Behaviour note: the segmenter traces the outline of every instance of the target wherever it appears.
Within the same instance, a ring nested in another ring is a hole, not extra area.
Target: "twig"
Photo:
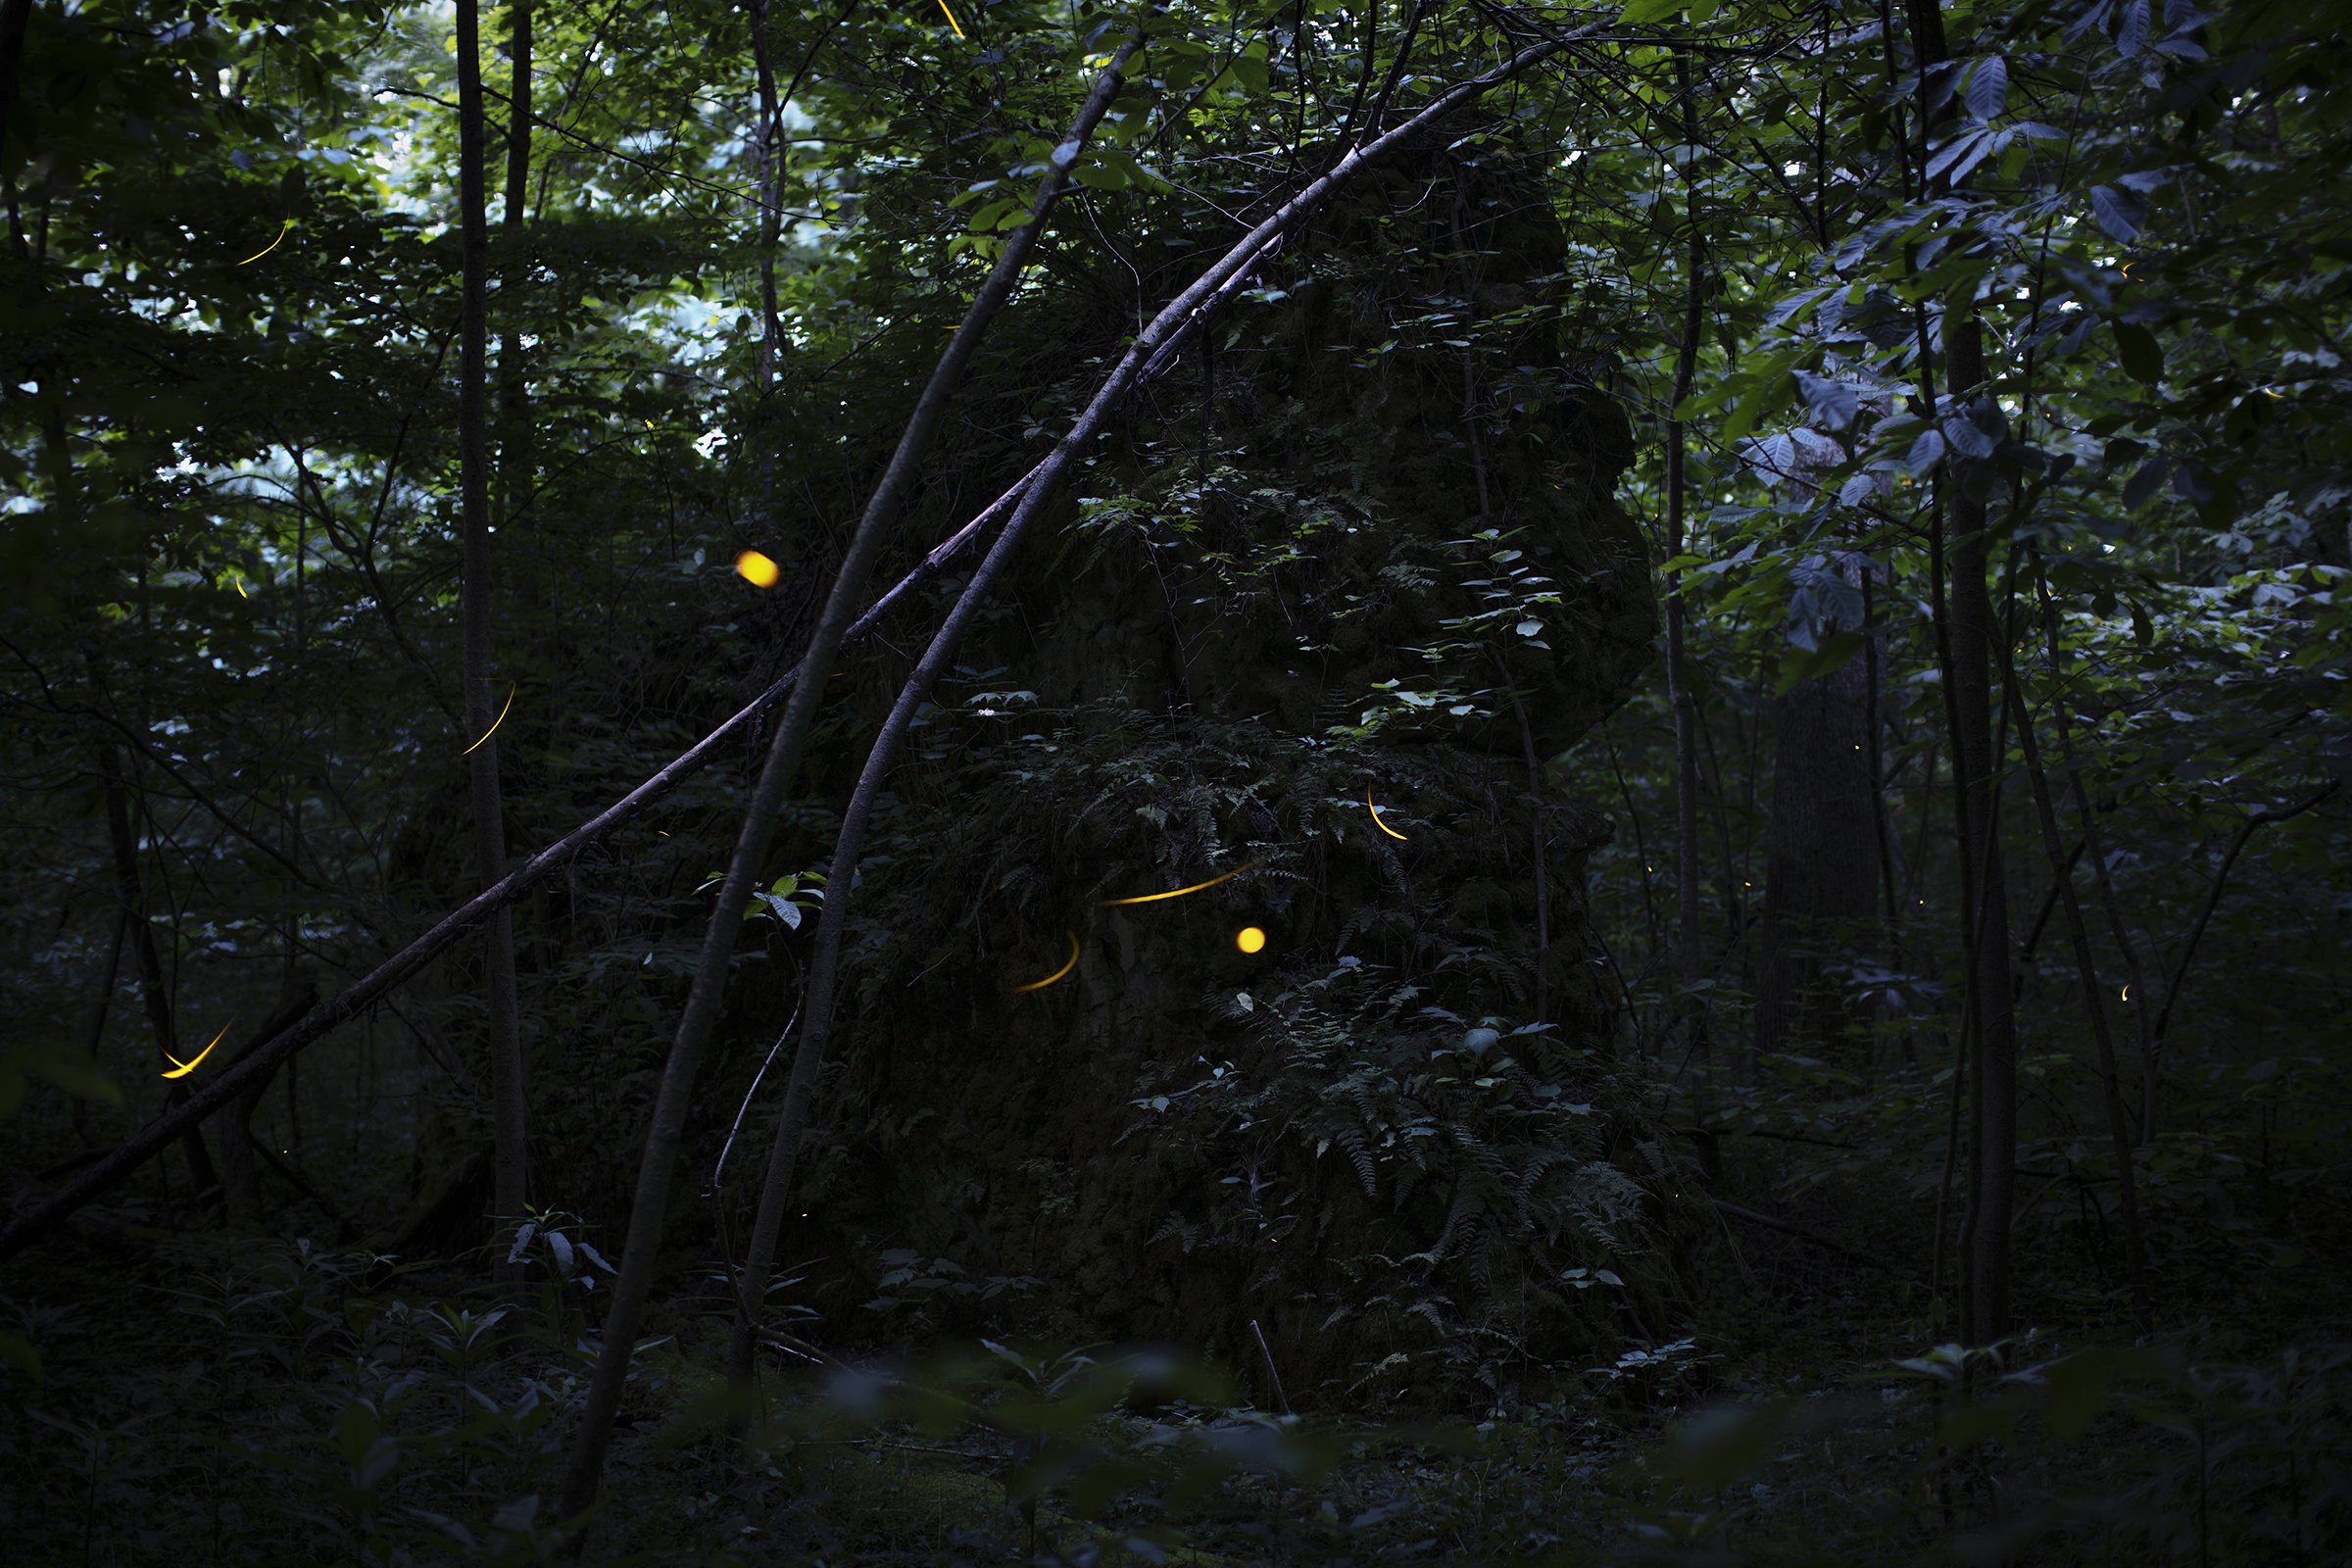
[[[1861,1265],[1890,1274],[1900,1273],[1881,1260],[1823,1234],[1796,1225],[1788,1221],[1717,1199],[1709,1199],[1714,1207],[1725,1214],[1783,1233],[1833,1251]]]
[[[1250,1320],[1250,1327],[1263,1356],[1280,1413],[1287,1416],[1293,1413],[1267,1341],[1257,1319]]]

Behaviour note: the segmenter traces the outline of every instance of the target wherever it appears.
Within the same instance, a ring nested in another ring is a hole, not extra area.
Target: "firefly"
[[[1061,979],[1074,967],[1079,956],[1079,941],[1074,931],[1067,931],[1070,944],[1070,956],[1063,965],[1052,974],[1044,979],[1016,986],[1013,990],[1024,993],[1040,990],[1050,986]]]
[[[1203,890],[1235,877],[1255,866],[1259,861],[1254,858],[1235,869],[1191,886],[1156,894],[1100,901],[1103,906],[1134,905],[1176,898]]]
[[[290,230],[292,226],[292,220],[289,217],[284,222],[279,234],[264,249],[236,264],[241,267],[261,259],[276,247]]]
[[[963,39],[965,35],[955,16],[944,0],[938,0],[940,7],[958,38]]]
[[[234,1021],[233,1015],[229,1024],[224,1024],[223,1028],[194,1058],[183,1064],[167,1053],[167,1060],[172,1061],[173,1069],[160,1074],[164,1079],[178,1079],[187,1076],[225,1036]]]
[[[488,741],[502,723],[511,708],[516,687],[511,682],[509,698],[489,729],[476,741],[467,747],[462,755],[467,755]]]
[[[1267,940],[1265,932],[1259,927],[1252,925],[1244,927],[1236,933],[1235,942],[1238,949],[1245,954],[1253,955],[1263,950]]]
[[[745,551],[738,556],[735,564],[739,574],[754,586],[762,589],[772,588],[779,580],[780,570],[771,559],[757,551]]]
[[[1391,828],[1382,818],[1379,808],[1373,803],[1370,784],[1367,784],[1367,806],[1376,826],[1391,837],[1403,842],[1408,837]]]

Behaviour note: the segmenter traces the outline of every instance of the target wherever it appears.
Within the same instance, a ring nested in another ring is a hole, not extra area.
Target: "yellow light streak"
[[[756,587],[763,589],[772,588],[780,578],[780,569],[771,559],[757,551],[746,551],[737,556],[736,566],[739,574]]]
[[[236,264],[241,267],[261,259],[276,247],[291,229],[293,220],[289,218],[284,222],[279,234],[264,249]]]
[[[1242,928],[1235,936],[1236,947],[1243,953],[1253,955],[1263,950],[1267,942],[1266,933],[1260,928],[1252,925]]]
[[[1408,837],[1388,826],[1381,816],[1379,808],[1372,802],[1371,785],[1367,782],[1367,807],[1371,814],[1374,824],[1391,837],[1403,842]]]
[[[1036,991],[1052,985],[1067,975],[1077,962],[1079,955],[1079,941],[1074,931],[1069,931],[1070,956],[1062,966],[1045,979],[1016,986],[1014,990],[1021,993]]]
[[[952,11],[947,5],[945,0],[938,0],[941,9],[946,15],[958,39],[963,39],[965,35]]]
[[[1201,891],[1240,875],[1259,863],[1256,858],[1232,870],[1192,886],[1154,894],[1100,901],[1102,906],[1136,905],[1171,899]]]
[[[247,592],[240,578],[232,577],[232,583],[242,599],[251,599]]]
[[[515,684],[511,682],[509,698],[491,726],[479,739],[467,747],[462,755],[467,755],[488,741],[500,726],[511,708],[515,692]]]
[[[163,1072],[161,1076],[166,1079],[178,1079],[187,1076],[226,1035],[234,1020],[233,1014],[231,1019],[195,1058],[183,1064],[167,1053],[167,1059],[172,1062],[174,1070]]]

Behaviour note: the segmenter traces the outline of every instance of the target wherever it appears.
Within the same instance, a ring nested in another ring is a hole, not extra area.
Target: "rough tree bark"
[[[496,727],[502,714],[492,673],[493,625],[490,534],[487,377],[487,286],[486,158],[477,0],[457,0],[456,30],[460,95],[460,188],[463,276],[459,418],[464,562],[462,599],[464,706],[472,745],[467,757],[473,851],[482,887],[494,886],[507,872]],[[488,920],[483,964],[492,1081],[494,1160],[493,1199],[496,1220],[501,1227],[519,1220],[526,1201],[526,1121],[512,916],[502,907]]]

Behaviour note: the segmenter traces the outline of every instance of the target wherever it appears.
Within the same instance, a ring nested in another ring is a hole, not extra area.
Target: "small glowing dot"
[[[757,551],[745,551],[737,557],[736,565],[739,574],[755,586],[763,589],[773,587],[779,579],[780,570],[771,559]]]
[[[1245,954],[1256,954],[1266,946],[1266,935],[1262,929],[1252,925],[1242,928],[1235,936],[1236,947]]]

